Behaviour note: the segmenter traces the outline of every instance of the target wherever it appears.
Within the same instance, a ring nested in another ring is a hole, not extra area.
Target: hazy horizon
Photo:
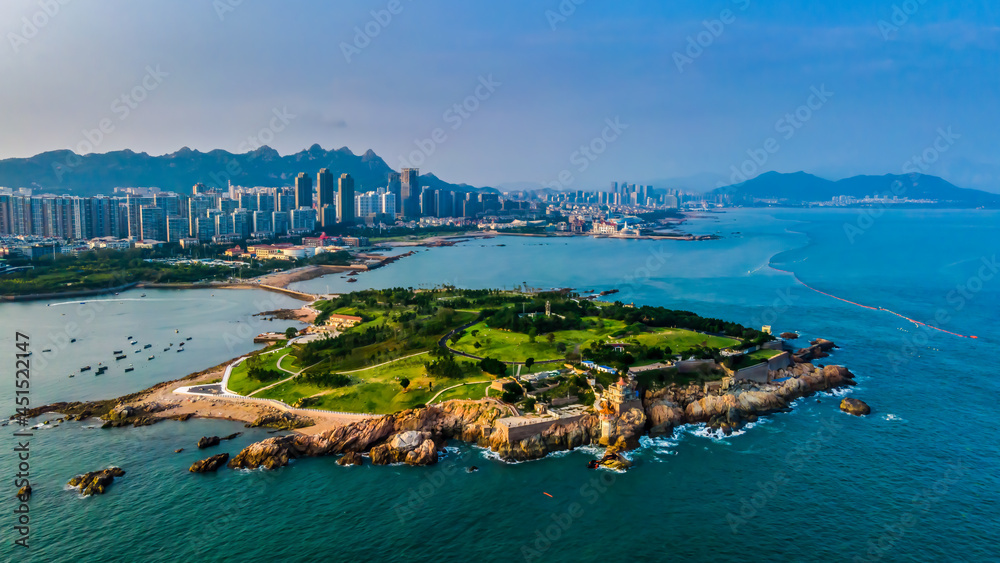
[[[536,4],[520,1],[488,6],[383,0],[343,7],[303,1],[275,5],[229,0],[138,5],[120,1],[91,4],[68,2],[49,15],[37,1],[14,1],[0,6],[0,69],[10,85],[1,93],[0,158],[24,157],[59,149],[101,153],[125,149],[161,156],[182,148],[244,152],[265,143],[285,155],[319,144],[330,151],[345,146],[357,155],[371,149],[396,170],[409,163],[450,182],[487,186],[550,183],[567,170],[573,178],[563,189],[587,189],[617,180],[671,187],[671,181],[709,186],[732,177],[732,166],[759,173],[804,171],[825,178],[902,173],[913,167],[962,187],[1000,192],[999,136],[987,114],[997,88],[998,10],[986,3],[958,8],[919,1],[822,5],[794,2],[766,6],[751,0],[607,5],[579,0]]]

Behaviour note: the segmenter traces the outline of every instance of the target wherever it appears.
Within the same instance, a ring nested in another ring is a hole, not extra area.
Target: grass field
[[[600,321],[602,326],[585,330],[557,331],[552,345],[548,342],[545,335],[539,335],[534,343],[529,342],[529,338],[526,334],[502,331],[488,328],[484,323],[478,323],[466,330],[466,334],[451,346],[456,350],[481,357],[489,356],[507,362],[522,362],[531,356],[537,361],[559,359],[565,356],[565,352],[558,352],[557,343],[565,343],[570,350],[577,345],[586,348],[592,341],[606,339],[622,331],[625,327],[623,322],[592,317],[584,319],[591,322]],[[625,343],[632,340],[648,346],[669,346],[675,353],[698,346],[707,346],[720,349],[740,344],[736,339],[707,335],[683,329],[660,329],[656,331],[626,338]],[[479,331],[475,337],[470,333],[475,330]],[[479,342],[481,347],[477,349],[474,342]]]
[[[275,382],[262,382],[250,379],[247,375],[247,361],[245,360],[232,370],[228,383],[228,388],[238,394],[246,395]],[[290,356],[288,348],[282,348],[261,354],[263,368],[276,370],[286,373],[286,369],[290,371],[289,375],[298,371],[300,367],[294,357]],[[281,368],[277,367],[280,361]]]
[[[385,414],[425,404],[441,389],[462,382],[488,379],[471,361],[458,360],[467,367],[466,374],[463,378],[436,380],[431,390],[432,379],[425,375],[424,362],[431,360],[427,355],[419,355],[386,365],[351,373],[352,384],[343,388],[328,389],[301,382],[296,378],[267,390],[257,395],[266,398],[278,399],[292,405],[304,397],[317,397],[309,407],[335,411]],[[408,390],[404,392],[398,381],[404,377],[411,381]],[[483,384],[475,386],[482,397]],[[453,390],[458,398],[459,390],[465,387]]]

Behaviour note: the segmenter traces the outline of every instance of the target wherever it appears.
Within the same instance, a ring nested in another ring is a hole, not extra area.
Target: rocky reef
[[[871,410],[868,404],[863,401],[853,398],[846,398],[841,401],[839,408],[845,412],[857,416],[862,416],[870,414]]]
[[[87,496],[98,494],[103,494],[108,486],[113,482],[115,477],[122,477],[125,473],[123,469],[116,467],[110,467],[110,468],[98,471],[86,473],[72,478],[68,483],[69,486],[79,488],[82,495]]]
[[[307,417],[293,414],[275,409],[272,409],[267,412],[257,417],[253,422],[246,424],[246,427],[267,427],[282,430],[292,430],[311,426],[315,424],[313,420]]]
[[[214,472],[224,465],[230,457],[228,453],[221,453],[199,461],[194,462],[189,469],[190,472],[197,473],[201,473]]]
[[[197,446],[199,449],[203,449],[221,444],[221,441],[227,440],[231,440],[241,435],[241,432],[237,432],[220,438],[219,436],[203,437],[198,441]]]

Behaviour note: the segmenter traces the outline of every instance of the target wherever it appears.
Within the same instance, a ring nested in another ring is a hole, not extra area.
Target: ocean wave
[[[883,419],[887,421],[894,422],[906,423],[907,421],[901,417],[890,413],[883,415]]]

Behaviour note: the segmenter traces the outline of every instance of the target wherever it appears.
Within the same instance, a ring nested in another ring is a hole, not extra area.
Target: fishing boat
[[[49,349],[45,349],[41,351],[44,353],[50,352],[53,350]]]
[[[71,378],[75,377],[75,374],[69,374],[68,377]]]
[[[139,296],[142,298],[146,297],[146,294],[144,293]]]
[[[148,360],[152,360],[156,357],[152,355],[151,354],[148,358]]]
[[[177,350],[178,354],[179,352],[183,352],[184,350],[184,348],[178,348]]]
[[[130,335],[126,337],[128,338],[126,339],[130,340],[134,337]]]
[[[148,344],[144,346],[144,350],[145,349],[151,348],[152,345],[150,344]]]
[[[175,329],[175,333],[179,333],[179,330],[177,329]]]
[[[141,351],[141,349],[137,349],[133,352],[136,353],[140,353]]]
[[[132,345],[136,345],[137,343],[137,341],[135,340],[131,340],[130,343]]]
[[[117,350],[113,352],[113,354],[118,355],[123,353],[123,351],[121,350]]]
[[[164,348],[163,351],[165,352],[169,350],[169,346],[168,348]]]
[[[79,370],[82,372],[87,371],[92,369],[91,366],[85,366]]]
[[[129,372],[134,371],[134,368],[130,366],[130,367],[125,368],[124,372]]]
[[[123,355],[117,355],[115,358],[116,361],[118,361],[126,358],[126,355],[122,354]]]
[[[187,337],[186,340],[188,341],[192,340],[192,337]]]
[[[75,343],[76,341],[76,339],[74,338],[70,340],[71,343]]]

